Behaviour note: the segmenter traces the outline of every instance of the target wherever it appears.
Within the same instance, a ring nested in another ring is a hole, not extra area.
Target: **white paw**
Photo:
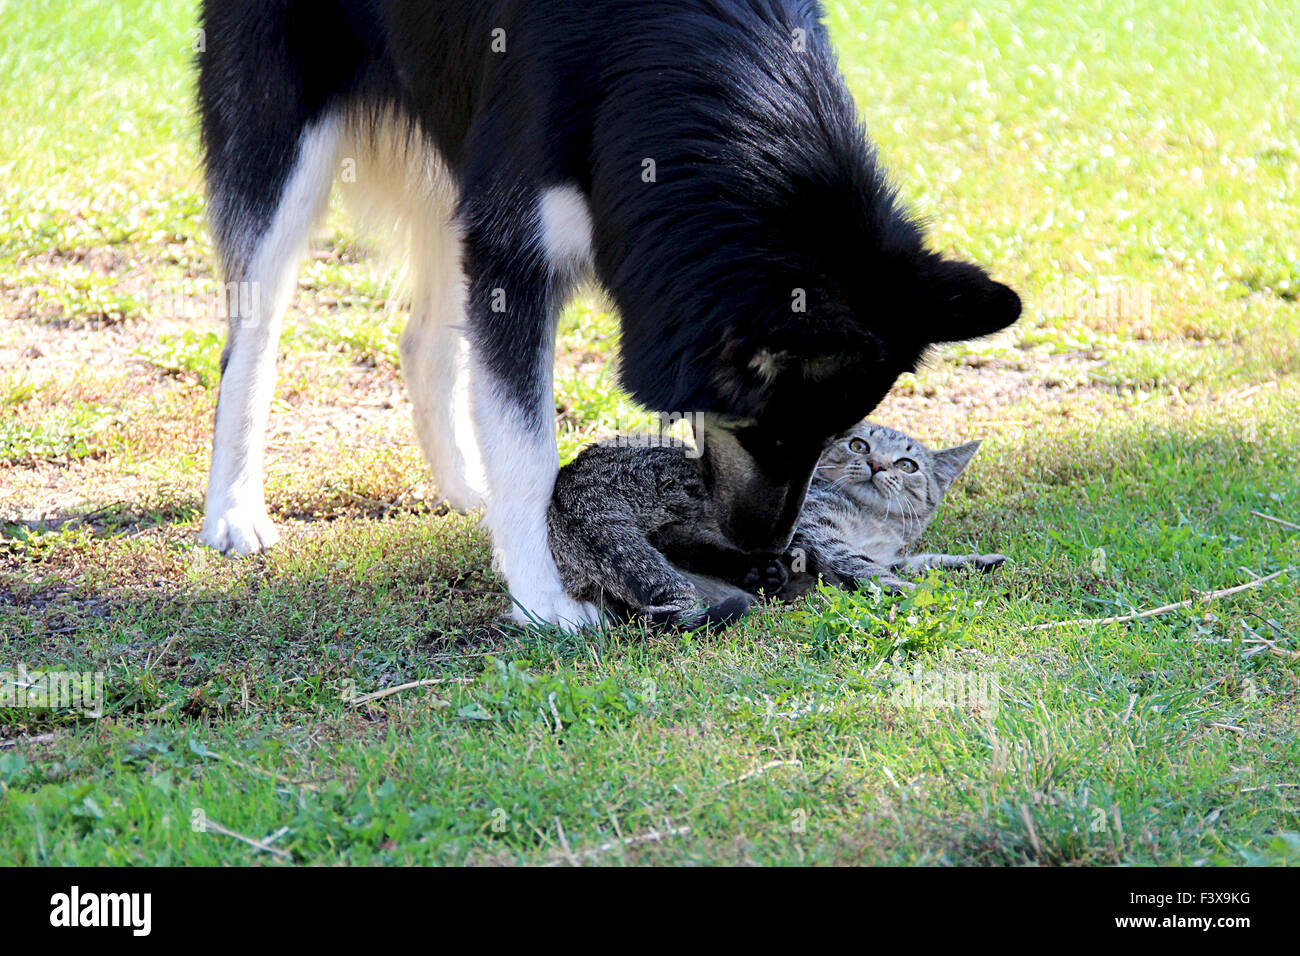
[[[279,534],[264,509],[231,507],[218,514],[209,514],[199,537],[200,543],[227,555],[248,555],[260,553],[274,546],[279,540]]]
[[[467,487],[460,487],[452,486],[450,490],[439,489],[443,496],[442,503],[453,511],[464,514],[481,509],[485,506],[485,499],[482,494]]]
[[[595,605],[575,600],[561,590],[537,595],[524,601],[516,597],[512,617],[517,623],[527,626],[551,625],[567,633],[574,633],[585,629],[599,627],[602,620],[601,612]]]

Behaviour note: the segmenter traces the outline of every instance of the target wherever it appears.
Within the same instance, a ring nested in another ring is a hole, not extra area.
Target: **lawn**
[[[402,311],[377,265],[336,210],[305,267],[285,339],[269,444],[268,500],[286,540],[268,556],[230,561],[196,547],[221,340],[192,109],[193,2],[0,0],[0,673],[11,685],[42,671],[103,674],[103,715],[50,707],[0,707],[0,862],[11,864],[647,863],[1222,864],[1300,862],[1300,461],[1300,200],[1300,17],[1267,0],[1067,0],[827,4],[845,72],[885,160],[941,248],[985,263],[1026,298],[1023,322],[993,339],[946,349],[896,388],[874,417],[935,443],[986,442],[926,537],[928,549],[1003,551],[1014,560],[992,576],[936,576],[908,598],[822,592],[793,607],[763,610],[724,635],[676,636],[627,627],[574,636],[514,628],[476,517],[445,513],[421,463],[396,365]],[[594,292],[569,308],[561,331],[556,417],[565,456],[636,413],[612,385],[617,320]],[[1079,623],[1187,601],[1192,605],[1119,624]],[[1210,603],[1199,596],[1287,572]]]

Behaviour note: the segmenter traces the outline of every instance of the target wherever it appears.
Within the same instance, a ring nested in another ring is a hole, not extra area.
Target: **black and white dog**
[[[277,539],[264,505],[262,459],[278,339],[302,254],[337,177],[367,215],[398,235],[413,261],[412,312],[401,342],[402,369],[416,410],[416,431],[442,493],[460,509],[483,505],[500,566],[523,617],[580,627],[598,614],[564,595],[548,546],[545,518],[558,463],[553,424],[553,351],[557,312],[576,281],[591,270],[617,304],[622,323],[621,377],[631,394],[653,410],[705,413],[700,434],[709,482],[728,535],[746,552],[778,552],[785,547],[825,440],[863,418],[932,344],[986,335],[1017,320],[1020,299],[977,267],[927,252],[920,228],[901,210],[867,143],[814,0],[205,0],[199,86],[211,219],[233,307],[222,377],[203,542],[226,553],[257,553]]]

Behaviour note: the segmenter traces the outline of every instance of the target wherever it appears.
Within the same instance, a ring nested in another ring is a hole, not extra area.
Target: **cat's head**
[[[867,493],[882,513],[897,515],[911,525],[919,523],[920,527],[910,529],[917,533],[929,521],[943,496],[981,447],[979,441],[936,452],[908,435],[864,420],[833,441],[822,454],[816,473],[817,479],[842,487],[850,485],[861,494]]]

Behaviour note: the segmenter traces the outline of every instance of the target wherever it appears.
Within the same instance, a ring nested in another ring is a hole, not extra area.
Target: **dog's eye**
[[[909,458],[904,458],[899,460],[895,463],[898,468],[905,473],[910,474],[918,472],[918,466],[916,462]]]
[[[865,440],[858,438],[854,438],[848,443],[849,450],[855,454],[867,454],[870,450],[870,446]]]

